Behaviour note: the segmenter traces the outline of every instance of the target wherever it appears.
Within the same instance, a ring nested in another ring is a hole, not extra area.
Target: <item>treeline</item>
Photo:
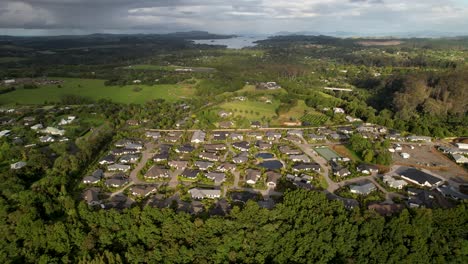
[[[243,209],[235,207],[231,213],[225,217],[191,216],[184,213],[175,213],[172,209],[142,208],[137,207],[120,212],[113,210],[91,210],[84,204],[65,204],[62,214],[53,216],[47,215],[40,217],[33,204],[21,209],[2,198],[2,218],[1,227],[5,236],[0,242],[2,248],[1,263],[45,263],[60,262],[83,263],[316,263],[465,263],[468,257],[466,247],[468,213],[464,205],[448,210],[417,209],[403,212],[391,218],[386,218],[370,211],[347,211],[340,201],[330,201],[321,193],[299,190],[286,193],[283,202],[271,211],[260,208],[255,202],[248,202]],[[67,196],[62,190],[61,199]]]

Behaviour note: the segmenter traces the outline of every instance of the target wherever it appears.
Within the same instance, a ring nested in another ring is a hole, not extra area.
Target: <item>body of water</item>
[[[226,48],[235,49],[240,49],[246,47],[252,47],[256,45],[254,42],[260,40],[266,39],[266,37],[249,37],[242,36],[233,38],[225,39],[219,39],[197,40],[193,40],[195,44],[199,44],[218,45],[223,45],[228,47]]]
[[[258,166],[271,170],[281,169],[283,166],[283,165],[280,161],[276,160],[268,160],[270,161],[265,161],[259,164],[258,165]]]
[[[274,156],[273,154],[269,153],[258,153],[256,156],[256,158],[269,159],[273,158]]]

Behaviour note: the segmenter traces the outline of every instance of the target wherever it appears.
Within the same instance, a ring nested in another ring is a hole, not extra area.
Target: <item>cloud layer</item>
[[[10,30],[39,30],[44,31],[51,30],[69,32],[77,31],[84,32],[163,32],[185,30],[205,30],[218,33],[272,33],[280,31],[318,31],[322,32],[339,31],[348,31],[368,34],[377,33],[433,30],[437,31],[468,33],[468,2],[463,0],[346,0],[237,0],[233,1],[221,0],[20,0],[1,0],[0,5],[0,33]]]

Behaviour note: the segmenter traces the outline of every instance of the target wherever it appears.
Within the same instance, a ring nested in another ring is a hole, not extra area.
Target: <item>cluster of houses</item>
[[[468,164],[468,144],[466,143],[455,143],[453,147],[439,146],[438,148],[440,151],[451,156],[451,157],[456,163],[461,164]]]
[[[98,161],[100,168],[96,170],[90,175],[85,177],[82,182],[85,184],[96,184],[105,178],[104,184],[108,187],[113,188],[119,188],[129,183],[128,173],[132,168],[132,166],[138,162],[141,156],[141,153],[144,147],[142,143],[137,140],[123,139],[114,143],[114,148],[107,154]]]

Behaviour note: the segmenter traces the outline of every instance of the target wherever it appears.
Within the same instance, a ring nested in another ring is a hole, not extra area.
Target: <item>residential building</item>
[[[155,186],[149,185],[135,185],[137,186],[133,186],[130,188],[130,192],[133,196],[142,197],[146,197],[156,192],[157,188]]]
[[[160,166],[154,165],[145,173],[144,178],[151,179],[165,178],[169,178],[171,176],[170,174],[170,170],[166,169],[167,168]]]
[[[155,140],[157,140],[161,138],[161,133],[157,131],[148,131],[145,133],[146,137],[151,138]]]
[[[236,164],[240,164],[244,163],[248,161],[248,153],[246,152],[241,152],[241,153],[237,155],[237,156],[233,158],[233,162]]]
[[[195,161],[194,166],[198,167],[200,170],[204,170],[205,171],[211,168],[211,166],[212,168],[214,164],[213,162],[199,161]]]
[[[153,161],[158,162],[160,162],[167,161],[169,157],[169,153],[167,152],[162,152],[158,154],[155,154],[153,157]]]
[[[394,176],[388,175],[384,175],[383,178],[383,182],[387,184],[389,187],[397,189],[402,189],[408,184],[406,181],[402,180],[398,180],[393,177]]]
[[[232,147],[240,151],[248,151],[250,149],[250,145],[249,143],[245,141],[240,141],[242,142],[236,142],[232,143]]]
[[[129,182],[128,178],[121,174],[117,174],[113,176],[105,181],[105,185],[108,187],[119,188],[125,185]]]
[[[120,163],[123,164],[133,164],[137,162],[139,160],[140,156],[135,154],[129,154],[127,155],[123,155],[119,160]]]
[[[468,144],[466,143],[455,143],[456,147],[460,149],[467,150],[468,150]]]
[[[27,164],[27,163],[23,161],[19,161],[19,162],[14,163],[10,165],[10,168],[13,170],[17,170],[22,168],[26,166]]]
[[[197,188],[193,188],[188,191],[193,199],[200,199],[211,198],[209,199],[220,198],[221,196],[221,191],[219,190],[205,189]]]
[[[175,148],[174,151],[178,153],[190,153],[194,151],[195,149],[194,147],[188,144],[186,144]]]
[[[37,124],[30,127],[32,130],[39,130],[43,128],[43,125],[41,124]]]
[[[205,151],[210,152],[215,152],[223,150],[226,150],[226,145],[224,144],[205,144],[203,147]]]
[[[48,136],[43,136],[39,137],[39,141],[43,143],[48,143],[55,142],[55,139],[51,136],[50,136],[46,135]]]
[[[261,175],[261,171],[253,169],[248,169],[246,172],[246,178],[245,176],[246,183],[252,185],[256,184],[259,179],[260,179]]]
[[[185,169],[188,165],[188,161],[178,160],[171,160],[173,161],[169,161],[168,164],[171,168],[176,168],[174,169],[180,170]]]
[[[366,164],[361,164],[357,166],[357,171],[367,175],[375,173],[378,173],[378,167],[374,165]]]
[[[451,154],[452,157],[456,163],[460,164],[464,164],[468,163],[468,158],[465,156],[458,154]]]
[[[267,173],[266,171],[266,182],[267,186],[272,187],[270,188],[275,188],[277,186],[278,182],[281,177],[281,174],[277,172],[272,171],[268,171]]]
[[[230,136],[231,140],[236,141],[243,140],[244,138],[242,134],[236,133],[231,133]]]
[[[335,175],[339,177],[346,177],[350,175],[351,175],[351,173],[348,168],[343,167],[339,166],[340,167],[335,168],[333,172],[334,174]]]
[[[277,140],[281,139],[282,135],[281,133],[272,131],[268,131],[267,133],[266,131],[266,136],[269,141]]]
[[[210,161],[215,162],[220,161],[221,158],[217,155],[215,153],[207,152],[202,152],[199,154],[199,158]]]
[[[413,168],[410,168],[400,173],[401,178],[411,183],[421,186],[429,187],[433,187],[440,186],[443,182],[442,180],[436,177],[424,172]]]
[[[226,176],[225,173],[219,172],[209,172],[211,173],[206,173],[205,175],[208,179],[213,180],[216,185],[220,185],[221,184],[226,180]]]
[[[217,170],[223,172],[231,171],[231,172],[235,170],[236,170],[237,166],[235,164],[227,163],[223,163],[218,166]]]
[[[107,167],[108,171],[120,171],[125,172],[129,170],[130,170],[131,166],[130,165],[118,164],[112,164]]]
[[[83,195],[83,198],[88,205],[92,206],[99,205],[100,203],[100,201],[98,197],[99,192],[97,190],[93,189],[89,189],[85,191]]]
[[[376,186],[371,182],[370,182],[359,185],[350,185],[350,192],[353,193],[361,195],[367,195],[376,190]]]
[[[320,170],[321,169],[319,164],[317,163],[298,163],[292,167],[293,171],[299,172],[300,171],[314,171],[319,172]]]
[[[289,157],[293,162],[297,162],[308,163],[311,161],[309,157],[307,155],[303,154],[299,155],[289,155]]]
[[[201,172],[198,170],[190,169],[186,168],[181,174],[180,176],[190,179],[196,179],[198,175]]]
[[[432,141],[431,137],[423,136],[409,136],[406,138],[408,141],[415,142],[430,142]]]
[[[114,155],[108,154],[110,155],[107,155],[100,159],[98,163],[101,165],[104,165],[111,164],[115,163],[116,157]]]
[[[200,130],[198,130],[194,132],[191,139],[191,142],[194,143],[198,144],[203,142],[205,141],[206,133]]]
[[[52,135],[63,136],[65,134],[65,130],[61,130],[53,127],[47,127],[47,128],[41,131],[43,133]]]

